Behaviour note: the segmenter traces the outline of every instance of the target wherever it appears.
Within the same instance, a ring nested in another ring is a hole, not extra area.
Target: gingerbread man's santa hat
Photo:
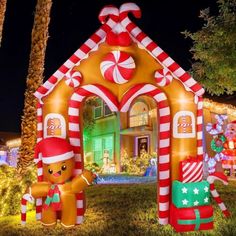
[[[37,144],[35,148],[35,158],[36,162],[41,159],[44,164],[50,164],[58,162],[67,160],[73,157],[74,157],[73,147],[68,143],[65,139],[56,137],[50,137],[42,140],[38,143]]]

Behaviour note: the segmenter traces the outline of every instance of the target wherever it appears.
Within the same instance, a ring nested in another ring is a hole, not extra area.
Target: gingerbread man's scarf
[[[60,192],[60,191],[57,184],[52,184],[50,188],[43,206],[43,209],[47,210],[50,205],[54,211],[62,210],[61,209]]]

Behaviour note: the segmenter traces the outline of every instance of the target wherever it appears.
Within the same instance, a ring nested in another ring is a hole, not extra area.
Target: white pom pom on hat
[[[42,158],[42,162],[45,164],[50,164],[58,162],[67,160],[73,157],[74,157],[73,147],[68,143],[65,139],[56,137],[50,137],[42,140],[38,143],[36,144],[35,151],[35,159]]]

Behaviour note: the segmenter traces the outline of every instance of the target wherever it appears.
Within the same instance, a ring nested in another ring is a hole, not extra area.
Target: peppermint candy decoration
[[[131,79],[133,74],[135,70],[135,63],[133,59],[128,53],[121,51],[111,51],[111,52],[107,54],[103,60],[100,65],[100,69],[102,74],[105,79],[111,82],[119,84],[123,84],[127,82]]]
[[[162,87],[167,86],[172,82],[173,78],[173,77],[169,70],[165,68],[161,69],[160,69],[156,71],[154,76],[156,81],[157,85],[162,86]]]
[[[158,85],[162,87],[169,85],[172,81],[173,80],[173,76],[171,75],[170,71],[165,68],[163,69],[161,69],[156,71],[154,76],[157,84]]]
[[[82,76],[80,72],[78,71],[72,70],[69,72],[69,76],[66,76],[65,79],[65,83],[69,86],[73,88],[75,88],[79,86],[81,82],[82,78]]]

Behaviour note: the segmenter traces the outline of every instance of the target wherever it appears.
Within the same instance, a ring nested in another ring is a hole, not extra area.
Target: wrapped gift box
[[[213,210],[212,206],[203,206],[187,208],[183,208],[181,209],[177,208],[172,204],[171,203],[170,212],[170,223],[174,228],[177,232],[184,232],[200,230],[208,230],[213,228]]]
[[[172,203],[178,208],[183,208],[199,206],[208,205],[210,204],[210,194],[209,183],[205,180],[200,182],[192,183],[183,183],[176,180],[172,182]]]
[[[184,183],[191,182],[199,182],[203,180],[203,161],[193,157],[189,157],[189,158],[185,160],[180,162],[180,167],[179,172],[180,170],[179,180]]]

